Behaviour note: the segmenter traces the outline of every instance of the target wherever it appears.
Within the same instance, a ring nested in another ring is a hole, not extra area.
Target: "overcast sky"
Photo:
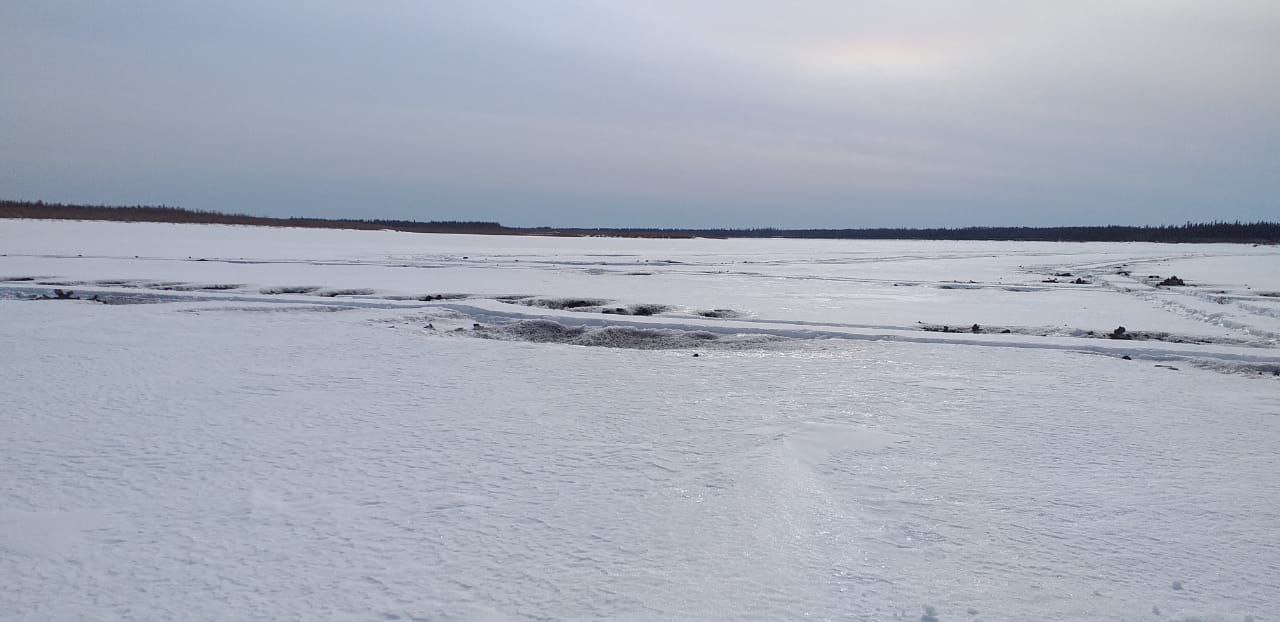
[[[518,225],[851,227],[897,225],[1174,223],[1191,220],[1280,218],[1280,1],[1092,0],[768,1],[758,0],[239,2],[3,0],[0,4],[0,198],[124,204],[148,203],[261,214],[491,220]]]

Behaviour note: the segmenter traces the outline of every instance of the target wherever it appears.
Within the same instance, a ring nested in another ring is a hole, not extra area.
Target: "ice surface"
[[[1277,249],[1245,246],[507,238],[205,226],[0,221],[0,356],[0,619],[695,619],[1028,620],[1264,620],[1280,609],[1280,456],[1278,300],[1255,292],[1280,290]],[[1118,327],[1195,339],[1112,340],[1098,334]],[[518,299],[606,301],[598,306],[511,304]],[[1039,282],[1061,271],[1086,276],[1088,286]],[[31,299],[58,288],[101,301]],[[662,305],[653,316],[603,313],[635,305]],[[1185,278],[1185,288],[1153,288],[1146,276]],[[130,296],[153,304],[105,305],[100,295]],[[963,328],[961,333],[925,332],[920,322]]]

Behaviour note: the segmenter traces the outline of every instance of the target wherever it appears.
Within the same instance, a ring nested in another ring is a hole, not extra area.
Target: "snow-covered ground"
[[[1280,318],[1280,250],[1267,246],[489,237],[184,225],[0,221],[0,619],[507,619],[512,618],[978,620],[1272,620],[1280,616]],[[1156,286],[1176,274],[1187,287]]]

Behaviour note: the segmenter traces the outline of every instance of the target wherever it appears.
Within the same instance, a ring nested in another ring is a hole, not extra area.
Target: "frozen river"
[[[0,220],[0,619],[538,619],[1270,620],[1280,608],[1280,249],[1245,245],[636,239],[497,237],[181,225]],[[1186,286],[1158,285],[1176,274]]]

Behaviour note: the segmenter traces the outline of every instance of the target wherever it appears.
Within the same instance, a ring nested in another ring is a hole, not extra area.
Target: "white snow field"
[[[1254,620],[1280,620],[1280,269],[1280,249],[1265,246],[1042,243],[699,240],[457,236],[301,229],[0,220],[0,620],[503,620],[507,619]],[[1187,286],[1156,286],[1176,274]]]

